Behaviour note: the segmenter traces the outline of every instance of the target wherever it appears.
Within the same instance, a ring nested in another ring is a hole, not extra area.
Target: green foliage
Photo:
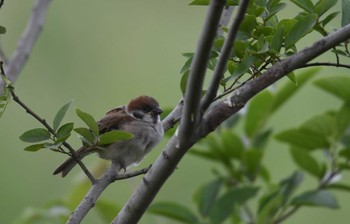
[[[345,26],[350,23],[350,14],[348,13],[350,9],[350,0],[342,0],[342,18],[341,25],[342,27]]]
[[[170,218],[179,222],[179,223],[194,224],[199,223],[197,218],[196,215],[185,206],[176,203],[170,202],[160,202],[154,204],[149,207],[148,212]]]
[[[320,206],[324,207],[333,208],[334,209],[339,207],[337,202],[335,198],[332,193],[326,190],[311,190],[313,191],[308,191],[301,194],[295,197],[292,202],[293,205],[302,206],[300,205],[313,206]]]
[[[224,125],[216,133],[212,133],[193,147],[189,153],[210,161],[223,169],[215,169],[215,178],[202,186],[194,193],[194,199],[198,212],[196,213],[182,204],[181,209],[194,216],[199,223],[225,223],[229,221],[233,223],[278,223],[304,206],[323,207],[334,209],[340,207],[332,191],[343,191],[350,192],[350,186],[344,183],[339,182],[338,177],[341,172],[348,172],[350,168],[348,164],[350,160],[350,105],[345,87],[348,83],[348,78],[340,77],[323,78],[314,82],[316,86],[325,91],[338,97],[343,102],[341,107],[312,117],[295,128],[291,128],[276,133],[268,127],[269,122],[274,113],[296,93],[310,78],[314,76],[317,70],[308,70],[301,74],[297,74],[298,80],[298,86],[290,82],[273,92],[266,90],[257,95],[250,103],[245,114],[237,118],[239,122],[228,125]],[[263,159],[272,135],[275,139],[289,145],[291,158],[299,169],[276,184],[271,181],[269,168]],[[314,188],[306,191],[301,188],[304,178],[304,173],[309,178],[317,179],[318,183]],[[160,212],[155,214],[176,220],[175,216]],[[238,127],[243,127],[244,134],[239,135],[234,130]],[[256,203],[256,211],[251,210],[250,204]],[[236,126],[241,122],[242,126]],[[167,202],[176,206],[173,202]]]
[[[98,129],[98,125],[94,118],[89,114],[80,110],[79,108],[75,108],[75,111],[78,116],[88,127],[80,127],[74,128],[74,123],[70,122],[62,125],[61,124],[69,108],[73,101],[70,101],[61,107],[56,114],[53,121],[53,129],[37,128],[29,130],[25,132],[19,137],[22,141],[30,143],[35,143],[24,148],[25,151],[35,152],[41,149],[47,148],[53,151],[67,154],[71,154],[64,149],[63,144],[71,135],[72,131],[74,131],[79,134],[79,136],[85,146],[93,148],[102,148],[107,145],[116,142],[129,139],[133,137],[133,135],[124,131],[114,130],[101,134],[100,134]]]
[[[66,113],[70,106],[73,102],[73,100],[69,102],[62,106],[57,113],[54,118],[53,125],[53,127],[55,131],[59,128],[60,124],[62,121]]]

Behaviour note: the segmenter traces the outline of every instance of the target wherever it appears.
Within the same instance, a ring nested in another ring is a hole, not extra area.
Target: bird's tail
[[[61,173],[62,177],[64,177],[74,168],[77,163],[75,158],[71,157],[70,157],[57,168],[53,173],[53,175],[56,175]],[[83,159],[86,155],[90,154],[90,152],[84,148],[83,147],[76,151],[76,155],[79,160]]]

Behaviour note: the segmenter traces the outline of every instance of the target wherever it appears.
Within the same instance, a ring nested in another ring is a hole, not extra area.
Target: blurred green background
[[[74,98],[76,106],[99,118],[110,108],[126,103],[130,99],[142,94],[151,95],[158,99],[163,108],[174,107],[181,96],[179,85],[180,77],[179,72],[185,60],[181,53],[194,51],[206,11],[206,7],[188,6],[188,0],[83,1],[62,1],[53,1],[49,9],[43,31],[24,69],[15,85],[17,94],[40,115],[50,121],[58,109],[65,103]],[[19,141],[18,137],[26,130],[41,126],[24,112],[19,106],[12,102],[0,121],[0,172],[1,176],[0,189],[0,223],[11,223],[29,207],[42,207],[50,201],[67,197],[75,183],[83,177],[78,169],[64,179],[52,175],[53,170],[66,158],[62,155],[43,150],[37,153],[24,152],[25,143]],[[183,204],[192,204],[192,195],[198,186],[209,181],[212,177],[212,163],[187,155],[156,198],[157,201],[174,200]],[[340,106],[340,101],[309,84],[294,97],[274,116],[272,125],[276,131],[300,124],[307,119],[328,109]],[[7,33],[1,37],[2,46],[9,57],[13,51],[30,15],[34,0],[7,0],[0,12],[0,23],[7,28]],[[285,223],[348,223],[350,206],[350,194],[336,193],[341,209],[333,210],[318,208],[304,208]],[[279,181],[283,177],[291,174],[296,167],[289,157],[286,145],[271,141],[266,160],[271,170],[274,181]],[[139,178],[114,183],[102,196],[121,205],[126,201],[138,184]],[[345,69],[323,68],[317,77],[344,75],[350,73]],[[165,138],[161,145],[150,154],[140,166],[146,166],[155,160],[166,141]],[[140,223],[174,223],[157,217],[147,215]],[[94,211],[89,214],[83,223],[96,223],[99,219]],[[86,159],[86,164],[91,167],[98,162],[97,155]],[[282,12],[294,17],[296,8],[291,5]],[[65,120],[79,122],[71,109]],[[305,45],[321,37],[318,35],[311,35]],[[81,143],[73,136],[70,141],[76,148]],[[315,182],[307,181],[303,185],[304,189],[314,186]],[[340,21],[339,16],[333,23],[334,28],[339,27]],[[322,60],[334,60],[334,58],[322,56]],[[340,10],[339,2],[335,10]],[[345,180],[350,180],[349,176],[344,176]]]

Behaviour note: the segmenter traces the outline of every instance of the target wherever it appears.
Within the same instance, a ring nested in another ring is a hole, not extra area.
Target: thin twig
[[[51,126],[47,123],[45,119],[42,118],[37,114],[30,108],[15,94],[14,89],[15,88],[8,88],[8,89],[11,94],[13,100],[18,104],[29,114],[33,117],[45,127],[52,135],[56,136],[57,134]],[[64,141],[62,144],[68,149],[71,155],[75,160],[90,180],[93,184],[95,181],[95,179],[83,163],[77,156],[74,149],[68,143]],[[0,61],[0,68],[1,74],[3,74],[6,78],[6,74],[5,71],[3,67],[3,63],[4,62]]]
[[[137,176],[144,174],[145,174],[149,171],[152,166],[153,165],[149,165],[148,167],[138,170],[130,172],[123,174],[118,174],[115,179],[116,180],[120,180],[127,179]]]
[[[342,64],[327,62],[316,62],[314,63],[310,63],[306,64],[301,67],[302,68],[317,66],[329,66],[336,67],[349,68],[350,70],[350,65]]]

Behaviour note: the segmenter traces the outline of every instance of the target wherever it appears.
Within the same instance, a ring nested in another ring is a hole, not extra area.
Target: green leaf
[[[315,7],[315,11],[319,16],[319,17],[321,16],[330,9],[337,3],[337,0],[320,0],[316,3]]]
[[[204,217],[208,216],[216,199],[221,187],[223,186],[224,180],[220,178],[213,181],[203,186],[196,192],[195,199],[197,203],[200,214]]]
[[[271,41],[271,49],[279,53],[281,49],[283,41],[284,31],[284,27],[282,26],[278,26],[277,30],[275,32]]]
[[[107,132],[101,135],[100,135],[99,139],[99,143],[103,145],[105,144],[109,144],[124,140],[126,140],[130,139],[134,137],[133,135],[127,132],[118,130],[114,130]]]
[[[223,146],[222,149],[225,153],[225,154],[231,158],[241,159],[241,153],[243,152],[244,148],[243,142],[241,140],[239,136],[234,133],[229,129],[224,129],[220,134],[220,135],[222,139]]]
[[[350,8],[350,0],[342,0],[342,17],[341,26],[343,27],[350,23],[350,12],[349,14]]]
[[[75,108],[76,113],[79,117],[91,130],[95,135],[98,135],[99,133],[98,126],[96,120],[89,114],[80,110],[79,108]]]
[[[58,139],[66,136],[70,134],[73,129],[74,125],[74,123],[72,122],[70,123],[68,123],[63,125],[58,129],[56,137],[58,138]]]
[[[91,145],[95,143],[97,135],[96,137],[89,129],[85,128],[81,127],[83,128],[75,128],[74,131],[78,133],[82,138],[83,141],[89,145]]]
[[[43,143],[39,143],[41,144],[36,144],[28,146],[23,149],[26,151],[35,152],[43,148],[45,148],[45,144]]]
[[[190,70],[187,70],[182,76],[181,78],[180,85],[181,90],[183,95],[185,95],[186,88],[187,84],[187,81],[189,76]]]
[[[322,22],[322,26],[325,26],[336,17],[339,13],[340,12],[334,12],[330,14],[323,20],[322,20],[321,24]]]
[[[287,76],[295,85],[298,85],[296,76],[295,76],[294,72],[290,72],[292,73],[288,73]]]
[[[350,78],[348,77],[329,77],[331,78],[326,78],[320,79],[315,81],[314,84],[324,90],[344,100],[350,101],[350,87],[349,89],[350,83]]]
[[[247,113],[245,117],[244,129],[247,136],[252,138],[255,134],[257,134],[262,127],[263,127],[271,112],[271,108],[273,101],[273,96],[270,91],[266,90],[265,90],[254,97],[251,101],[249,105]]]
[[[281,132],[275,136],[277,140],[296,146],[303,148],[312,150],[315,149],[327,148],[329,147],[329,143],[325,137],[325,136],[306,129],[299,128],[297,129],[290,129]]]
[[[244,61],[237,65],[237,67],[233,75],[233,77],[237,77],[241,75],[242,75],[248,71],[253,64],[257,61],[257,57],[253,56],[248,56]]]
[[[6,32],[6,28],[0,25],[0,34],[5,34]]]
[[[276,214],[281,207],[281,205],[283,201],[283,196],[279,194],[275,191],[276,192],[269,193],[268,195],[264,195],[260,201],[259,206],[259,212],[257,218],[257,224],[262,224],[273,223],[273,219]]]
[[[310,13],[313,13],[314,11],[314,6],[311,0],[291,0],[292,2],[301,8]]]
[[[292,204],[298,206],[302,205],[311,206],[317,206],[326,207],[330,208],[335,209],[339,207],[336,199],[331,192],[330,192],[326,190],[312,190],[303,193],[297,196],[292,200]]]
[[[255,187],[241,187],[230,190],[217,200],[213,206],[213,208],[210,213],[210,219],[212,223],[220,223],[227,219],[230,216],[235,205],[239,204],[243,204],[250,199],[256,196],[257,192],[258,192],[259,188]]]
[[[53,127],[55,131],[59,128],[60,124],[62,121],[68,109],[73,102],[73,100],[71,100],[71,101],[62,106],[57,113],[54,118],[53,125]]]
[[[292,195],[302,182],[303,180],[303,173],[298,171],[297,171],[293,173],[293,174],[282,181],[281,181],[280,185],[279,194],[281,194],[283,198],[283,204],[286,204],[288,201],[291,195]]]
[[[247,150],[243,151],[242,156],[242,162],[246,172],[246,174],[250,180],[254,180],[260,170],[261,164],[260,164],[263,154],[262,150],[249,149],[251,150]]]
[[[22,141],[31,143],[43,141],[50,139],[51,135],[50,135],[49,131],[43,128],[36,128],[25,132],[19,137]]]
[[[107,223],[111,223],[115,217],[119,212],[121,209],[120,207],[116,206],[114,202],[109,201],[101,199],[97,201],[94,207],[101,218]]]
[[[335,126],[335,117],[329,114],[321,114],[323,115],[318,115],[313,117],[307,121],[302,124],[301,128],[312,131],[313,132],[322,135],[326,137],[330,137],[334,135],[336,127]]]
[[[175,220],[179,222],[184,223],[193,224],[198,223],[198,220],[195,214],[185,206],[176,203],[170,202],[157,202],[159,203],[155,203],[149,207],[148,212]]]
[[[240,31],[250,34],[257,26],[257,20],[256,22],[257,17],[254,15],[246,15],[240,26]]]
[[[288,82],[278,89],[275,94],[273,101],[272,108],[271,107],[272,112],[273,112],[279,108],[286,102],[287,102],[289,98],[295,94],[298,90],[300,90],[303,85],[307,83],[308,80],[315,76],[319,69],[309,69],[300,74],[298,74],[298,86],[297,86],[290,82]]]
[[[294,161],[299,167],[315,177],[320,178],[322,177],[322,172],[321,168],[316,159],[313,158],[306,150],[299,148],[295,147],[291,147],[290,152],[292,157]]]
[[[318,17],[318,15],[316,14],[310,14],[299,18],[297,21],[297,22],[290,30],[287,34],[285,40],[286,49],[288,49],[291,47],[303,37],[312,31],[317,21]]]

